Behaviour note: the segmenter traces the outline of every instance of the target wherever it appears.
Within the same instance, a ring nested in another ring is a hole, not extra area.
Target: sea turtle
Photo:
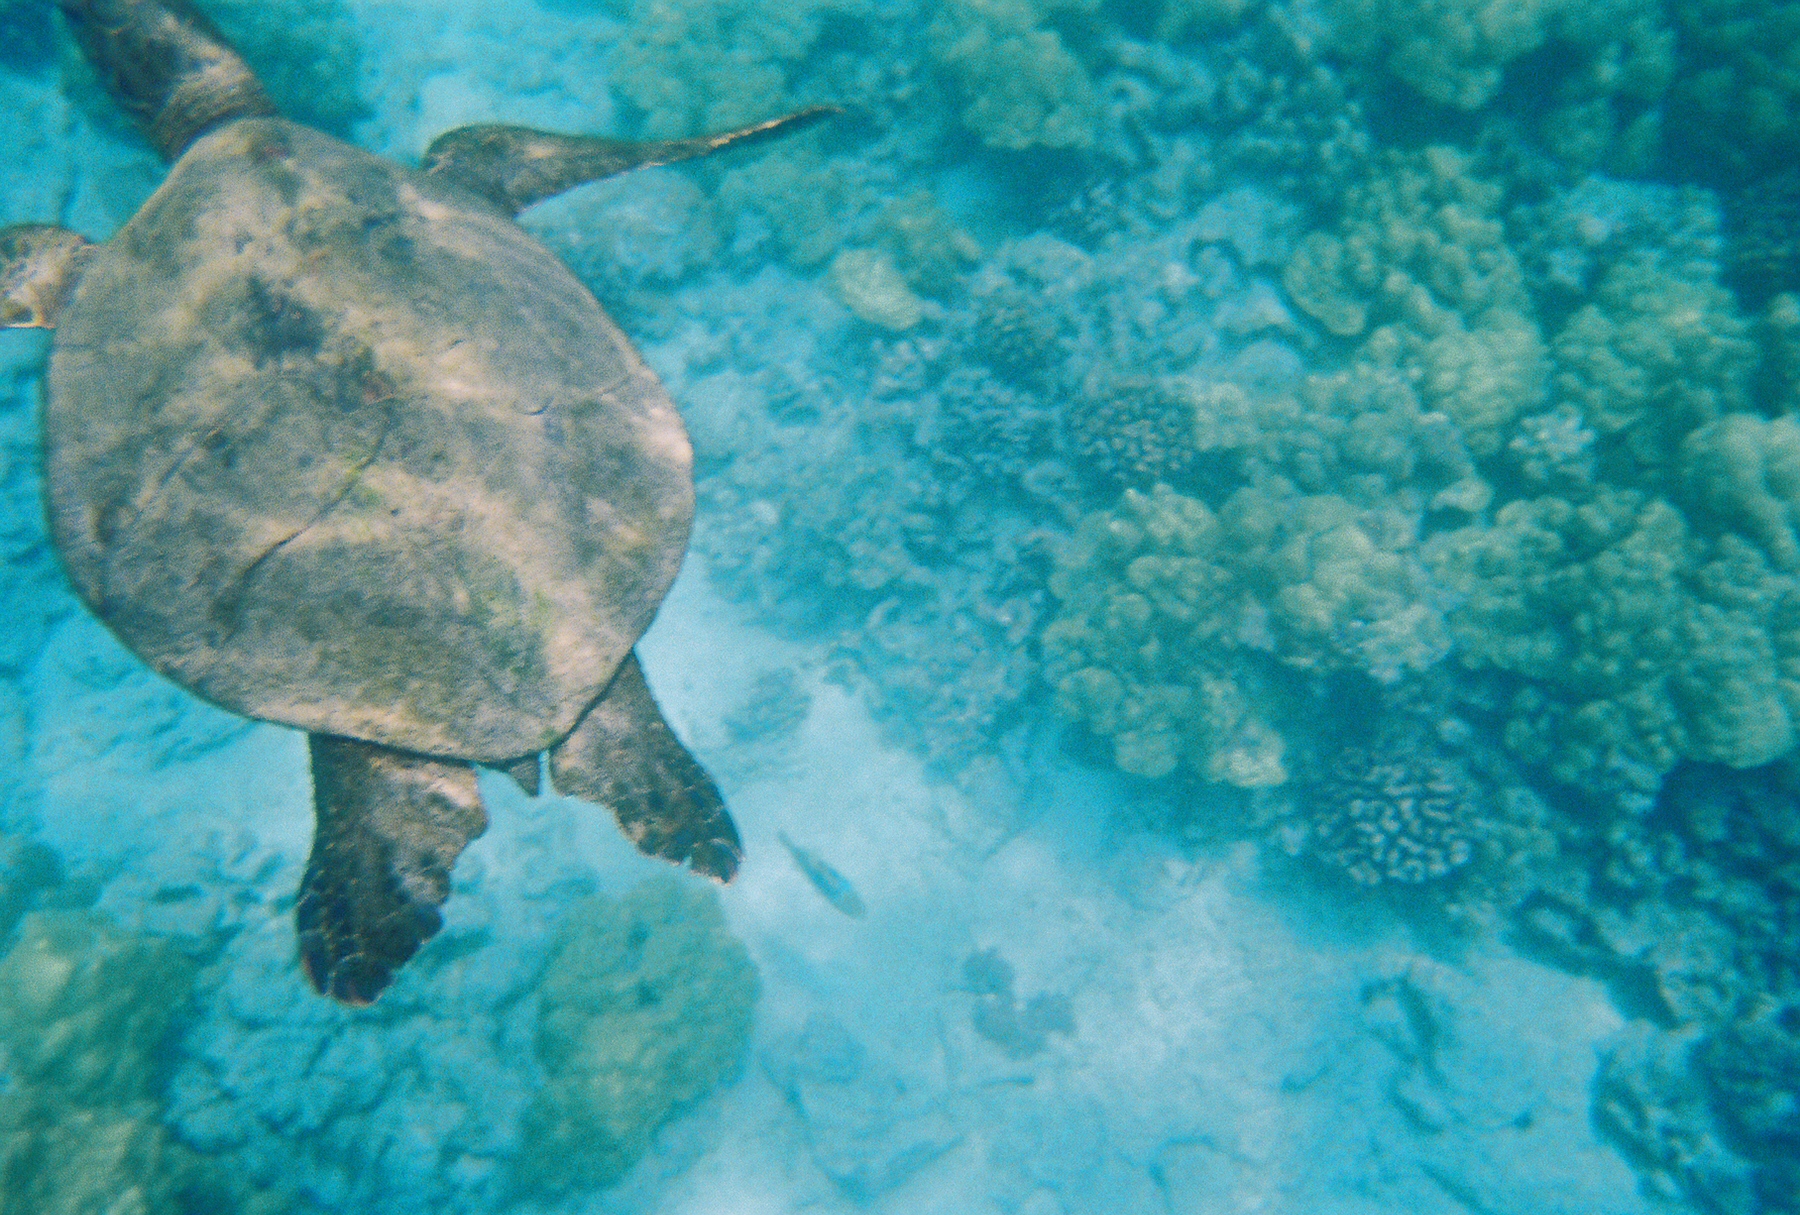
[[[51,535],[76,591],[124,643],[154,669],[221,707],[309,732],[317,827],[296,907],[300,960],[317,989],[346,1003],[369,1003],[439,924],[454,859],[486,826],[475,766],[503,769],[536,793],[542,753],[557,791],[609,805],[637,847],[723,881],[735,873],[742,846],[716,787],[664,721],[633,655],[684,555],[693,508],[690,443],[671,399],[630,343],[568,269],[512,221],[522,208],[583,182],[794,130],[833,111],[821,106],[720,136],[637,143],[495,125],[463,126],[436,139],[416,172],[279,117],[254,74],[188,0],[58,0],[87,57],[172,167],[159,189],[113,239],[99,246],[63,229],[32,224],[0,230],[0,324],[55,328],[43,406],[47,511]]]

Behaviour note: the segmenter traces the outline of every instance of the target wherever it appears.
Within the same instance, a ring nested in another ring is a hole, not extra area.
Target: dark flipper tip
[[[443,924],[437,908],[449,894],[449,873],[462,849],[486,827],[473,768],[346,739],[315,735],[310,738],[317,828],[295,911],[301,963],[316,990],[348,1005],[367,1005],[376,999],[394,975]]]
[[[610,686],[566,740],[551,752],[551,775],[558,792],[610,806],[625,836],[643,853],[690,867],[697,873],[729,883],[743,857],[740,838],[714,782],[667,725],[650,692],[634,655],[628,655]]]

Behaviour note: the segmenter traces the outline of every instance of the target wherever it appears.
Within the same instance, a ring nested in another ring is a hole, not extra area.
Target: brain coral
[[[716,893],[668,876],[648,880],[617,900],[597,895],[573,907],[551,948],[539,987],[536,1050],[546,1082],[525,1115],[524,1149],[514,1166],[523,1190],[557,1194],[612,1186],[646,1153],[658,1128],[739,1072],[745,1057],[759,982],[744,946],[728,929]]]
[[[1466,863],[1475,855],[1471,837],[1479,819],[1474,788],[1453,764],[1412,747],[1391,746],[1372,751],[1359,747],[1346,748],[1336,757],[1313,802],[1311,851],[1364,886],[1388,882],[1415,884],[1446,876]]]
[[[1196,399],[1179,381],[1122,376],[1096,377],[1063,408],[1064,440],[1068,453],[1108,482],[1146,487],[1159,481],[1181,483],[1192,471],[1199,452],[1196,441]]]

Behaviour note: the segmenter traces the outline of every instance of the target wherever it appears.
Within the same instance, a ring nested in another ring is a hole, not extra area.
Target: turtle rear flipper
[[[564,134],[502,124],[477,124],[454,129],[433,140],[420,164],[427,173],[449,178],[514,213],[573,187],[638,168],[670,164],[801,130],[839,111],[835,106],[814,106],[780,117],[719,134],[674,140],[636,141],[594,136]]]
[[[557,792],[611,806],[623,833],[644,853],[691,866],[697,872],[726,883],[736,873],[743,847],[716,785],[667,724],[650,691],[634,653],[628,653],[610,685],[568,737],[550,752],[550,775]]]
[[[315,989],[347,1004],[368,1005],[385,987],[392,976],[442,924],[438,908],[448,895],[451,869],[463,848],[486,829],[487,820],[471,765],[434,759],[341,737],[309,735],[317,822],[315,839],[295,910],[300,956]]]

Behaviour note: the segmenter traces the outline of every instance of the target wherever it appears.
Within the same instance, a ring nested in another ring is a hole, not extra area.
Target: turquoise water
[[[1230,1212],[1792,1212],[1800,1189],[1800,428],[1800,6],[1756,0],[877,0],[267,4],[198,0],[293,117],[408,165],[445,129],[489,120],[633,138],[677,138],[830,102],[844,113],[795,138],[582,186],[519,217],[592,290],[668,388],[693,439],[697,510],[686,565],[637,651],[664,715],[717,782],[745,844],[741,872],[722,889],[635,851],[604,808],[481,773],[490,826],[455,862],[441,928],[367,1009],[315,995],[296,961],[295,900],[313,837],[305,736],[224,712],[154,674],[75,598],[45,531],[40,421],[49,335],[0,335],[0,1212]],[[167,170],[97,86],[46,0],[0,0],[0,223],[56,223],[103,241],[139,210]]]

